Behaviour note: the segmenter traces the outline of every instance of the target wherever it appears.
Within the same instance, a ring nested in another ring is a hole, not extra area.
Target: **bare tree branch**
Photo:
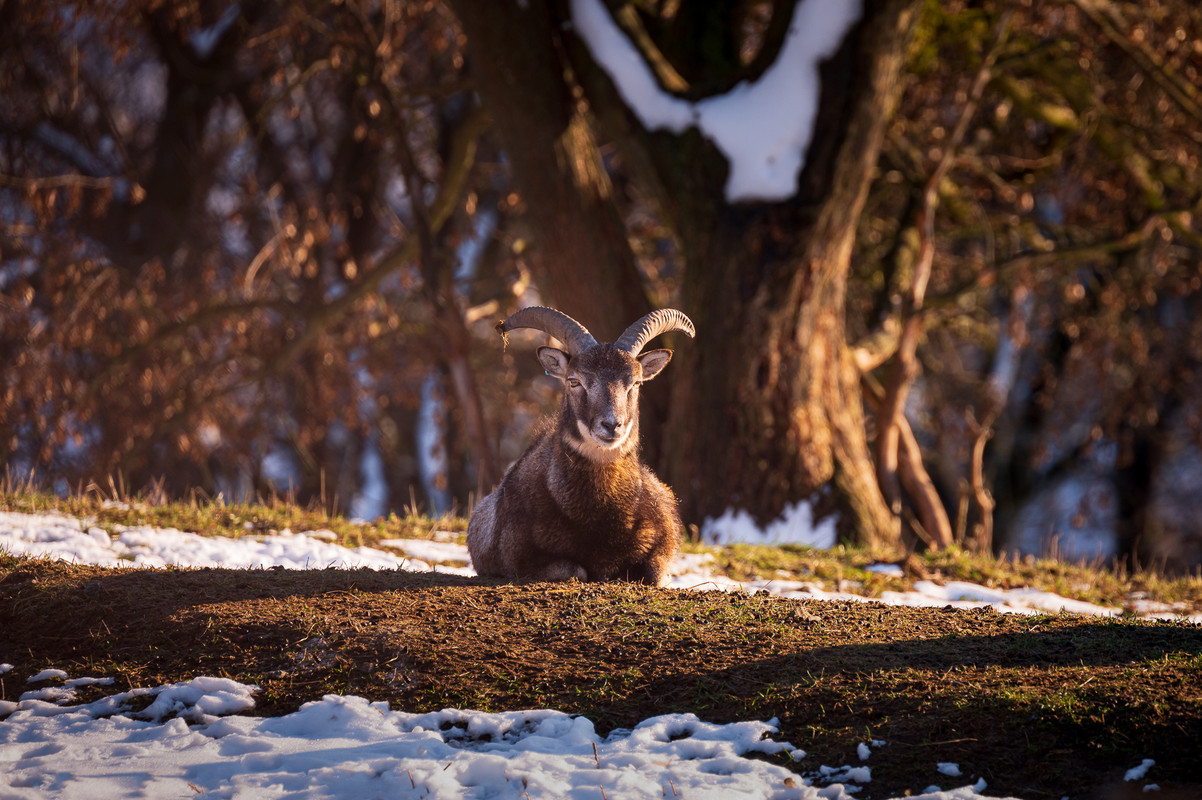
[[[896,515],[901,511],[901,487],[898,476],[899,458],[899,442],[905,421],[904,408],[909,389],[918,373],[916,350],[923,327],[923,307],[934,256],[934,217],[941,185],[976,111],[1008,32],[1010,13],[1005,13],[999,22],[994,41],[984,58],[974,78],[967,100],[939,161],[926,182],[917,215],[918,249],[909,290],[903,299],[901,330],[891,376],[880,405],[879,428],[876,444],[876,466],[882,493]],[[941,528],[927,531],[939,547],[951,544],[951,530],[944,513]],[[915,478],[914,485],[922,498],[926,499],[922,480]],[[917,466],[926,475],[919,458]]]
[[[467,431],[468,442],[475,455],[477,467],[477,496],[481,496],[501,479],[487,426],[479,393],[469,361],[471,335],[468,329],[462,301],[452,284],[453,265],[444,252],[436,248],[430,213],[423,200],[424,186],[408,143],[400,108],[392,102],[393,114],[400,128],[397,140],[397,152],[410,197],[418,238],[422,271],[425,279],[423,290],[446,345],[442,359],[449,369]]]
[[[938,492],[925,467],[920,446],[909,422],[903,415],[898,424],[899,448],[898,471],[901,483],[916,505],[917,517],[922,529],[921,538],[933,549],[943,549],[954,541],[950,521]],[[869,375],[865,374],[862,379],[865,402],[879,414],[885,397],[884,389]]]
[[[319,312],[307,318],[304,329],[272,360],[271,374],[279,374],[311,345],[318,335],[351,311],[360,302],[375,292],[384,279],[406,265],[414,263],[419,256],[419,244],[416,237],[407,237],[379,260],[375,268],[367,272],[359,282],[349,287],[346,292],[321,308]],[[432,234],[440,231],[450,217],[466,183],[471,167],[475,160],[476,142],[491,123],[487,115],[482,109],[475,109],[455,131],[451,154],[434,200],[429,206],[428,217]]]
[[[1127,32],[1127,22],[1109,0],[1074,0],[1075,4],[1101,29],[1104,35],[1127,53],[1132,59],[1181,109],[1198,123],[1202,123],[1202,106],[1197,88],[1188,81],[1184,80],[1173,71],[1159,54],[1145,44],[1135,41]],[[1190,133],[1197,140],[1202,140],[1196,130]]]

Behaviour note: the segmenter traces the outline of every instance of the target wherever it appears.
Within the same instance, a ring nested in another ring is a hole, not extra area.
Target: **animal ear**
[[[548,375],[562,380],[566,375],[570,356],[563,351],[549,346],[538,347],[537,354],[539,359]]]
[[[672,351],[667,349],[655,349],[640,354],[637,358],[642,367],[643,374],[642,379],[645,381],[652,379],[668,364],[672,356]]]

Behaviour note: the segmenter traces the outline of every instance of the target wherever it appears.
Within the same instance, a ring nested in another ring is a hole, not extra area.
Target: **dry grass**
[[[939,553],[912,554],[903,562],[905,570],[900,578],[865,570],[876,560],[868,550],[844,547],[825,550],[791,546],[773,547],[742,545],[719,547],[685,543],[685,552],[713,554],[717,570],[737,579],[774,579],[814,581],[829,590],[845,589],[874,598],[885,591],[908,591],[919,580],[964,580],[995,588],[1029,587],[1113,608],[1130,608],[1136,598],[1152,598],[1174,607],[1181,615],[1202,614],[1202,575],[1168,576],[1151,569],[1132,573],[1098,564],[1070,564],[1050,559],[997,559],[954,547]],[[31,512],[54,511],[90,520],[111,532],[118,526],[153,525],[212,535],[238,536],[290,529],[294,531],[330,530],[345,547],[370,546],[390,538],[460,538],[466,531],[467,518],[452,516],[433,518],[411,511],[369,523],[357,522],[316,509],[305,509],[277,497],[250,504],[228,504],[218,499],[194,497],[189,502],[173,502],[152,493],[130,496],[117,484],[102,488],[94,485],[63,499],[8,480],[0,481],[0,510]]]

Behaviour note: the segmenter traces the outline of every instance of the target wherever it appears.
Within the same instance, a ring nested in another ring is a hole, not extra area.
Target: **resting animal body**
[[[672,329],[694,336],[693,324],[682,312],[669,309],[650,313],[632,325],[614,343],[598,343],[583,326],[555,309],[537,307],[520,310],[497,326],[502,335],[515,328],[536,328],[562,341],[564,348],[540,347],[537,355],[548,375],[563,381],[564,395],[558,417],[545,421],[532,444],[508,470],[498,487],[477,504],[469,522],[467,541],[474,567],[480,576],[536,580],[632,580],[663,586],[680,541],[681,524],[675,496],[639,458],[639,386],[659,374],[672,357],[669,349],[642,350],[649,340]]]

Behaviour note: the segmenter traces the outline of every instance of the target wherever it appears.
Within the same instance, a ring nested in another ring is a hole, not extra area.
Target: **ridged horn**
[[[674,309],[661,309],[648,314],[627,328],[620,338],[614,342],[614,346],[631,354],[637,356],[649,341],[660,334],[670,331],[682,331],[691,338],[695,336],[695,329],[691,320],[683,313]]]
[[[530,328],[545,332],[562,342],[569,355],[573,356],[597,344],[595,339],[584,326],[560,311],[546,307],[527,307],[516,312],[497,324],[496,329],[504,337],[512,330],[518,328]]]

